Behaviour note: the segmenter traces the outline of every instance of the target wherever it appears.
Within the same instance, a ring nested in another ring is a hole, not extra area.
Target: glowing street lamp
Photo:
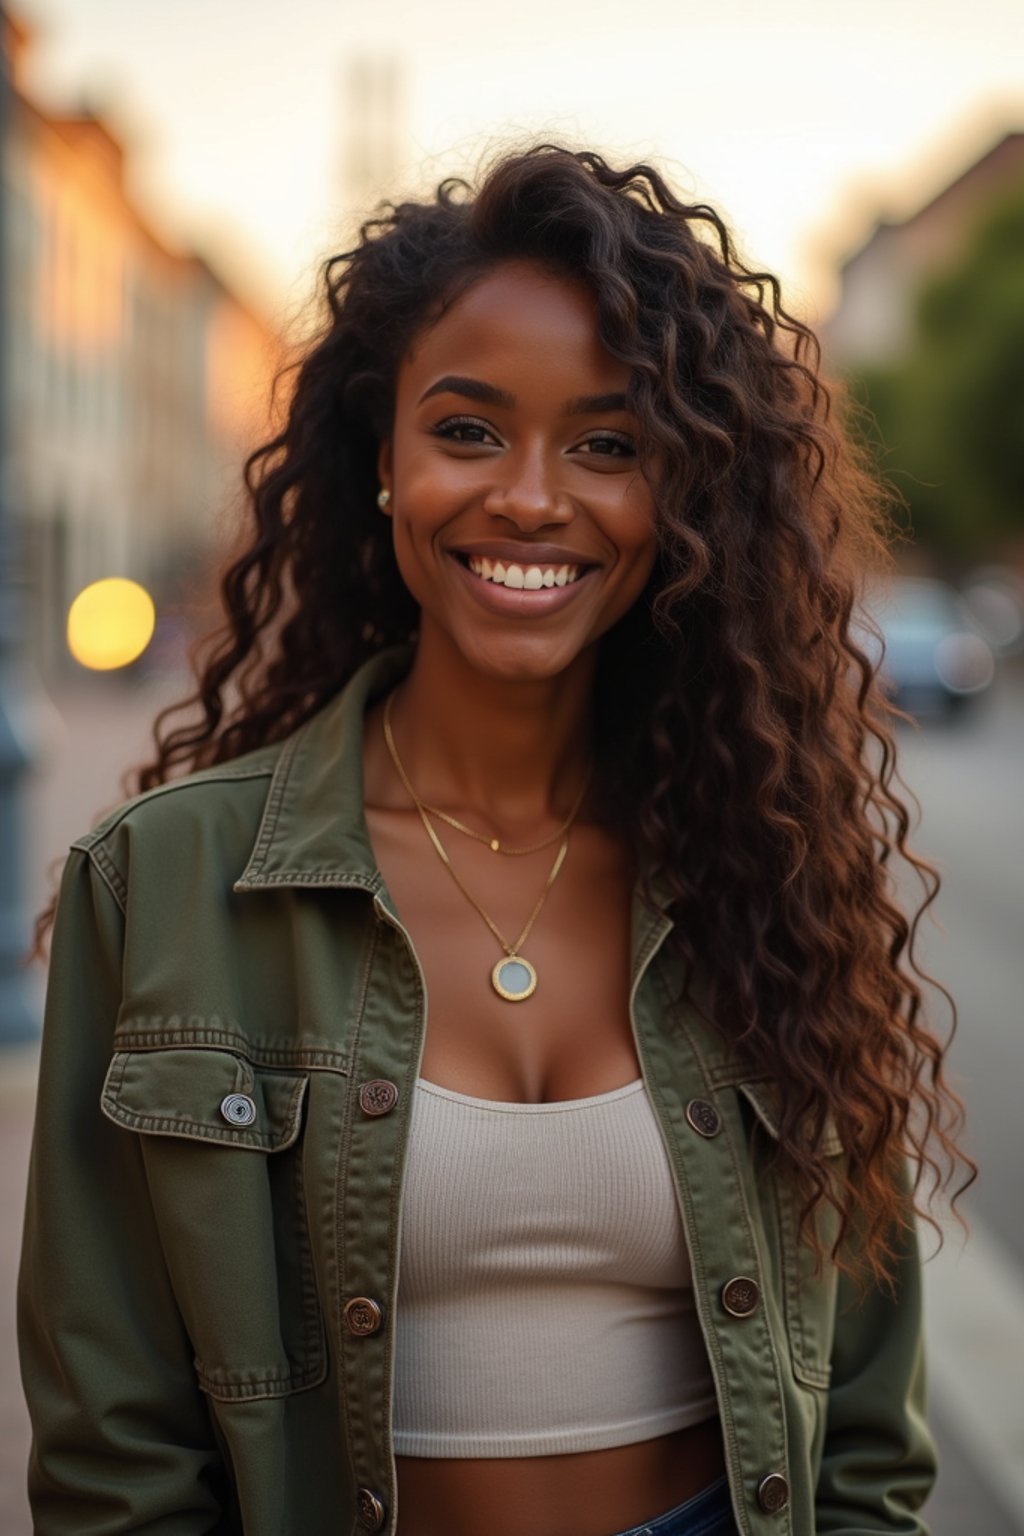
[[[151,640],[155,625],[155,608],[149,593],[139,584],[124,578],[107,578],[95,582],[84,588],[71,604],[67,622],[67,642],[72,656],[84,667],[102,671],[113,670],[128,665],[140,656]]]

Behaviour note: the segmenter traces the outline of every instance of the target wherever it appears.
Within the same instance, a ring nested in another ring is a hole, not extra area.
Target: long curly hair
[[[819,1213],[832,1208],[835,1256],[855,1221],[869,1274],[885,1282],[910,1215],[900,1187],[903,1157],[915,1166],[915,1202],[974,1166],[955,1147],[963,1110],[943,1078],[944,1047],[925,1019],[922,972],[913,957],[917,923],[939,888],[938,874],[908,850],[909,812],[898,794],[892,716],[856,627],[864,574],[888,563],[889,508],[886,495],[838,418],[836,390],[823,384],[814,335],[784,309],[777,279],[744,266],[717,212],[681,201],[651,165],[616,170],[597,154],[543,144],[493,163],[477,187],[446,179],[431,200],[388,205],[362,227],[356,247],[325,262],[321,327],[293,368],[282,429],[245,462],[249,542],[228,564],[220,585],[226,621],[195,658],[197,692],[156,719],[156,758],[134,774],[138,791],[284,737],[321,708],[365,660],[385,646],[415,641],[418,612],[397,571],[388,522],[376,510],[378,444],[390,433],[397,369],[417,333],[498,261],[529,258],[586,283],[596,297],[602,343],[632,370],[629,401],[639,424],[641,462],[657,463],[657,558],[645,596],[601,642],[597,691],[600,805],[630,849],[640,881],[671,904],[683,999],[694,1002],[779,1096],[778,1156],[802,1193],[802,1228],[822,1261]],[[918,871],[924,894],[916,918],[903,915],[889,872],[893,853]],[[833,1127],[847,1152],[838,1178],[820,1148]]]

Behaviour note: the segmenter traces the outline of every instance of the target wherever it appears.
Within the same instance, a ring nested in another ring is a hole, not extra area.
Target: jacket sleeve
[[[856,1279],[840,1275],[824,1452],[817,1493],[816,1531],[834,1536],[862,1536],[866,1533],[899,1533],[903,1536],[928,1536],[928,1527],[919,1513],[934,1484],[937,1468],[936,1450],[925,1417],[925,1376],[922,1333],[922,1281],[916,1232],[912,1227],[900,1240],[892,1292],[873,1286],[866,1293]],[[909,1205],[909,1184],[904,1167],[903,1194]]]
[[[18,1330],[22,1375],[33,1431],[28,1483],[36,1536],[108,1536],[128,1532],[156,1536],[195,1536],[220,1530],[225,1477],[205,1401],[197,1385],[190,1346],[169,1281],[151,1208],[137,1138],[108,1121],[98,1107],[122,988],[123,917],[117,899],[88,853],[75,848],[65,868],[53,937],[18,1294]]]

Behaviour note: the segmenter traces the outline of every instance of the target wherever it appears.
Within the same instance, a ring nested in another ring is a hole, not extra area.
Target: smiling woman
[[[299,365],[285,428],[247,463],[252,535],[222,581],[227,621],[199,662],[198,719],[158,721],[158,750],[131,799],[73,846],[57,907],[20,1298],[21,1357],[35,1434],[30,1482],[37,1533],[228,1530],[258,1536],[399,1530],[402,1536],[801,1536],[814,1531],[920,1533],[935,1460],[924,1418],[915,1209],[928,1207],[921,1178],[954,1176],[956,1112],[887,864],[902,854],[934,890],[937,878],[908,851],[885,698],[851,624],[865,572],[882,558],[881,500],[843,435],[808,331],[786,314],[773,278],[744,268],[715,212],[682,203],[653,169],[544,146],[499,161],[477,189],[445,182],[434,200],[386,208],[325,271],[325,324]]]

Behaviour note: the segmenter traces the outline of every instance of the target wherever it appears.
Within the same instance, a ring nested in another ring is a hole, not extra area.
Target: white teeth
[[[534,591],[555,586],[562,586],[573,583],[581,573],[577,565],[563,565],[559,567],[522,566],[513,563],[506,566],[500,561],[492,561],[486,557],[472,555],[467,557],[469,568],[479,578],[513,589]]]

